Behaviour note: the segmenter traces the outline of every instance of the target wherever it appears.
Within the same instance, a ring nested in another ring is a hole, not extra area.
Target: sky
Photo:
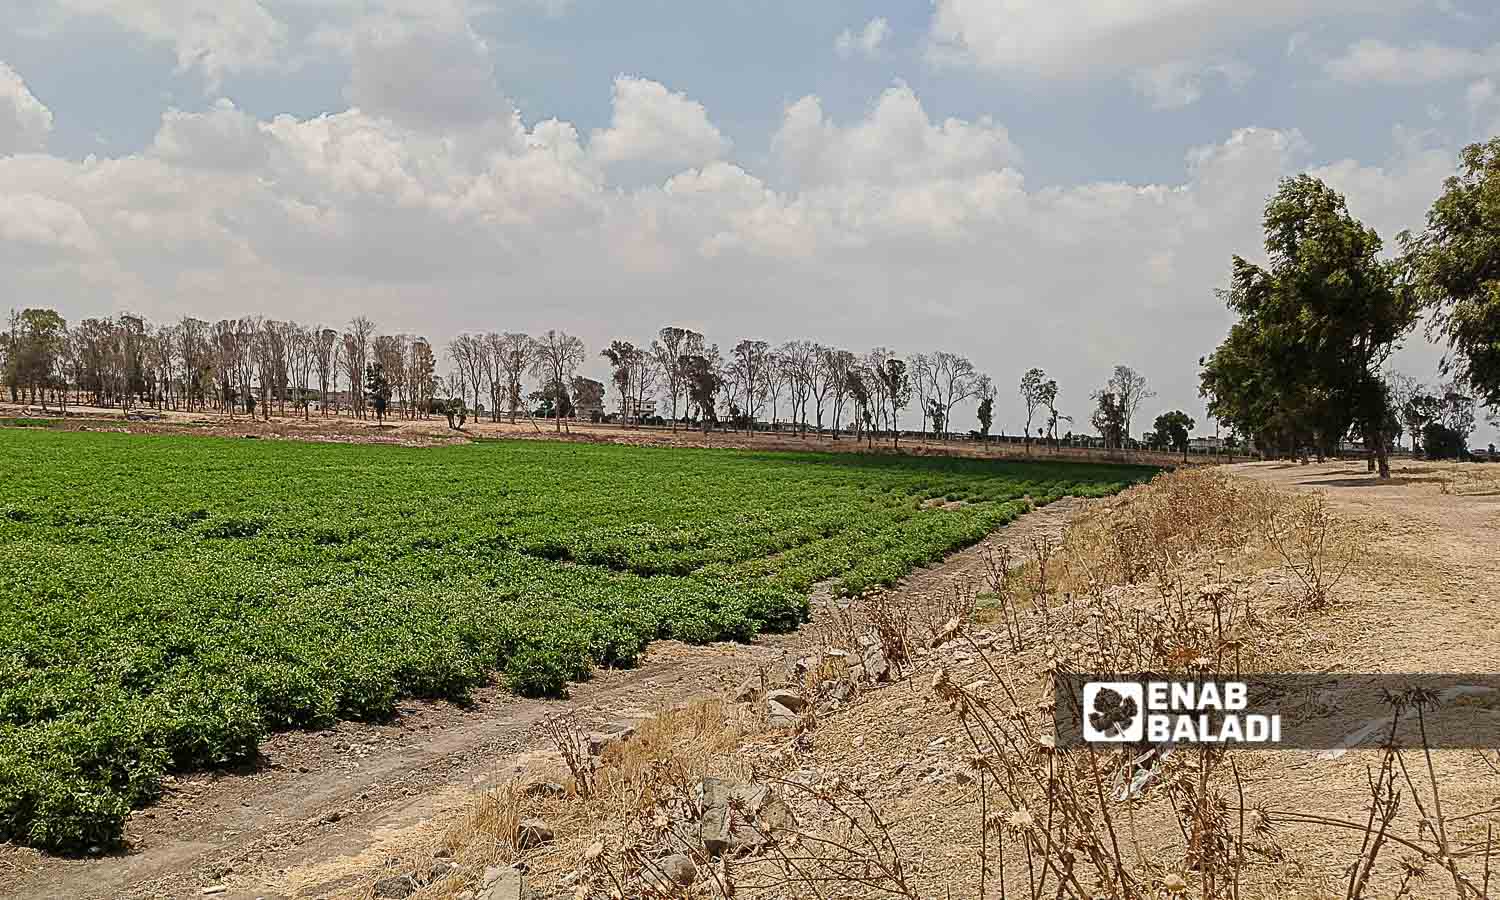
[[[1160,411],[1183,408],[1210,434],[1198,393],[1198,360],[1220,342],[1232,320],[1221,299],[1233,253],[1261,260],[1260,212],[1281,177],[1309,171],[1345,193],[1351,210],[1394,247],[1398,231],[1419,228],[1462,146],[1500,133],[1500,7],[1489,0],[869,0],[767,0],[730,4],[656,0],[9,0],[0,27],[0,277],[12,306],[53,305],[69,319],[131,311],[159,320],[255,315],[337,325],[368,314],[384,332],[422,334],[441,344],[461,331],[570,330],[596,351],[615,337],[645,343],[666,323],[695,328],[726,350],[740,339],[810,339],[850,349],[964,353],[999,384],[995,430],[1016,434],[1025,418],[1015,387],[1023,371],[1039,365],[1061,384],[1060,408],[1086,425],[1094,391],[1120,363],[1146,374],[1158,396],[1143,403],[1137,433]],[[1442,351],[1416,332],[1393,361],[1399,369],[1435,385]],[[584,373],[604,379],[608,366],[595,355]]]

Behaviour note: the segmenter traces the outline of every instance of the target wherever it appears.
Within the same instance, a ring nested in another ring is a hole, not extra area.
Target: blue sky
[[[21,0],[0,38],[0,267],[19,303],[54,302],[71,318],[128,309],[159,318],[263,314],[338,322],[367,311],[384,327],[445,340],[461,330],[570,328],[597,347],[614,336],[644,340],[668,319],[699,327],[724,346],[744,336],[967,353],[1002,385],[1001,420],[1019,416],[1009,388],[1027,366],[1044,365],[1057,376],[1076,416],[1117,361],[1142,369],[1160,391],[1154,404],[1200,415],[1195,362],[1222,337],[1229,318],[1215,297],[1233,253],[1257,255],[1259,209],[1279,177],[1310,169],[1346,192],[1352,209],[1391,241],[1399,228],[1417,227],[1463,144],[1500,132],[1500,8],[1475,0],[1195,0],[684,3],[587,0],[221,0]],[[1438,351],[1415,337],[1397,364],[1433,383]]]

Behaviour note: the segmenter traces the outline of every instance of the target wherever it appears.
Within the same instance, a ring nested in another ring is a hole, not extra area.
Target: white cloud
[[[448,8],[438,3],[412,12],[392,8],[363,18],[352,31],[352,71],[345,92],[350,102],[362,109],[403,123],[436,130],[473,125],[509,115],[513,111],[496,86],[489,46],[470,25],[466,7]]]
[[[445,339],[462,329],[569,329],[596,347],[614,337],[641,339],[669,320],[699,327],[722,344],[745,336],[814,338],[860,349],[882,343],[910,351],[941,346],[968,353],[1005,384],[1030,365],[1044,365],[1063,386],[1063,410],[1082,416],[1088,394],[1117,362],[1143,367],[1161,392],[1162,408],[1196,409],[1196,359],[1222,338],[1228,316],[1212,292],[1225,281],[1230,253],[1256,253],[1262,206],[1279,177],[1299,170],[1310,149],[1297,132],[1247,128],[1187,154],[1184,176],[1168,183],[1092,182],[1028,190],[1017,151],[1002,127],[990,120],[934,122],[908,87],[892,87],[856,122],[831,122],[814,96],[788,107],[767,173],[715,158],[725,145],[705,138],[694,153],[679,154],[683,134],[709,135],[701,107],[648,81],[619,85],[613,157],[644,163],[656,152],[697,161],[654,184],[623,187],[598,160],[600,135],[584,146],[574,125],[554,120],[528,124],[513,116],[441,133],[361,109],[310,118],[254,119],[225,101],[201,113],[168,112],[148,153],[117,158],[62,159],[41,154],[0,158],[0,281],[45,295],[70,319],[128,307],[158,319],[259,314],[337,322],[368,313],[386,329]],[[1416,224],[1452,157],[1409,147],[1381,167],[1338,161],[1318,170],[1349,194],[1352,209],[1383,230]],[[1016,427],[1011,400],[1002,396],[998,427]]]
[[[269,4],[260,0],[109,0],[47,0],[57,26],[72,18],[102,18],[148,39],[172,45],[179,71],[198,70],[213,86],[224,74],[249,69],[266,69],[277,65],[287,42],[287,26],[273,14]]]
[[[1344,54],[1325,63],[1325,71],[1336,80],[1357,84],[1417,85],[1465,78],[1500,72],[1500,44],[1485,49],[1473,50],[1425,42],[1406,47],[1392,45],[1379,40],[1367,39],[1351,44]]]
[[[44,147],[53,125],[52,112],[31,93],[21,76],[4,62],[0,62],[0,156],[16,153],[39,151]]]
[[[933,124],[912,89],[902,83],[886,90],[863,121],[847,127],[838,125],[825,117],[820,99],[812,94],[787,107],[781,127],[772,140],[772,152],[779,166],[798,184],[818,184],[833,181],[865,181],[891,183],[932,178],[951,178],[998,170],[1019,162],[1021,155],[1005,128],[987,117],[974,122],[952,118]]]
[[[880,51],[886,39],[890,36],[891,30],[888,20],[882,16],[869,21],[857,34],[850,29],[846,29],[838,35],[835,41],[835,49],[839,56],[847,59],[857,53],[869,58],[874,58]]]
[[[1198,57],[1267,30],[1289,28],[1350,13],[1373,16],[1417,6],[1422,0],[1260,0],[1251,4],[1237,0],[1116,0],[1106,3],[1089,0],[1010,0],[1001,4],[971,0],[934,0],[936,8],[931,31],[932,50],[938,58],[986,68],[1048,76],[1149,67],[1187,57]]]
[[[238,109],[228,99],[219,99],[207,112],[189,113],[171,108],[163,114],[161,125],[151,147],[152,154],[168,161],[188,167],[217,168],[227,170],[255,170],[267,160],[271,141],[264,133],[261,123]]]
[[[1207,64],[1181,61],[1173,61],[1138,71],[1131,80],[1136,90],[1149,100],[1153,108],[1160,110],[1180,109],[1197,102],[1205,92],[1204,82],[1208,79],[1219,79],[1232,88],[1240,88],[1253,76],[1253,70],[1247,65],[1237,61],[1231,61]]]
[[[711,122],[703,105],[652,80],[621,75],[614,81],[613,112],[610,127],[594,132],[590,140],[590,152],[602,163],[640,162],[673,167],[697,166],[721,158],[729,149],[730,143]]]

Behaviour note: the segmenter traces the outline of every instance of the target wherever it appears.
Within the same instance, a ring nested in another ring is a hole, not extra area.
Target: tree
[[[515,424],[517,412],[524,407],[522,391],[522,381],[525,375],[534,368],[539,345],[527,333],[507,332],[501,335],[500,362],[506,383],[506,397],[511,424]]]
[[[375,324],[368,318],[361,315],[351,319],[343,340],[344,362],[348,377],[350,399],[357,417],[363,418],[365,414],[365,396],[359,389],[368,359],[370,340],[375,331]]]
[[[574,376],[569,383],[572,407],[576,410],[587,408],[602,411],[604,399],[604,384],[596,380],[581,376]]]
[[[586,356],[586,350],[582,340],[565,332],[550,329],[536,341],[536,354],[532,372],[544,382],[542,393],[554,400],[554,411],[558,414],[554,429],[560,433],[564,416],[563,406],[567,400],[566,386]]]
[[[1044,405],[1044,386],[1048,383],[1044,369],[1033,367],[1025,372],[1021,378],[1019,391],[1026,413],[1024,441],[1028,451],[1031,440],[1031,427],[1035,411]]]
[[[912,390],[905,362],[899,358],[891,357],[885,360],[883,365],[876,371],[876,380],[880,385],[890,409],[891,434],[893,439],[893,447],[899,447],[899,413],[909,402]]]
[[[12,312],[9,334],[5,338],[5,359],[4,376],[14,401],[23,390],[29,392],[31,403],[40,400],[45,409],[47,390],[54,388],[61,372],[61,364],[68,337],[66,321],[54,309],[28,308],[18,313]]]
[[[992,379],[987,375],[982,377],[978,392],[979,402],[976,411],[976,416],[981,426],[979,434],[982,440],[987,440],[993,423],[993,405],[996,393]]]
[[[1123,439],[1121,446],[1125,446],[1129,442],[1131,424],[1140,402],[1155,397],[1157,393],[1149,389],[1146,377],[1129,366],[1117,365],[1106,386],[1119,400],[1123,413],[1122,433]]]
[[[831,395],[833,418],[833,439],[837,441],[843,406],[850,395],[849,384],[850,373],[857,365],[856,357],[848,350],[829,348],[823,348],[820,354],[820,364]]]
[[[1181,452],[1186,460],[1189,449],[1189,434],[1195,427],[1195,421],[1179,409],[1158,415],[1154,423],[1154,431],[1161,442]]]
[[[1500,407],[1500,137],[1466,147],[1460,154],[1459,172],[1445,181],[1443,191],[1428,212],[1425,231],[1419,236],[1399,235],[1418,298],[1435,312],[1433,328],[1445,338],[1453,354],[1445,362],[1445,369],[1455,375],[1462,388],[1492,410]]]
[[[945,421],[945,412],[943,406],[935,399],[928,400],[928,416],[932,421],[934,433],[939,434],[943,433]]]
[[[1274,433],[1295,447],[1314,435],[1321,450],[1331,448],[1358,422],[1360,432],[1370,437],[1370,466],[1388,479],[1389,467],[1385,438],[1389,402],[1379,370],[1400,339],[1414,326],[1417,309],[1412,292],[1401,288],[1397,264],[1380,259],[1381,238],[1350,215],[1343,197],[1315,178],[1305,175],[1283,180],[1264,210],[1265,249],[1271,263],[1268,270],[1235,256],[1227,302],[1239,316],[1226,341],[1204,363],[1199,392],[1210,399],[1209,414],[1269,440]]]
[[[696,410],[704,434],[709,433],[710,427],[717,424],[716,398],[722,386],[722,379],[717,361],[718,352],[716,346],[712,352],[686,355],[679,358],[678,367],[689,403]]]
[[[1039,386],[1039,398],[1041,405],[1048,410],[1047,433],[1049,440],[1055,450],[1057,443],[1056,428],[1060,421],[1073,422],[1072,417],[1060,413],[1056,405],[1059,392],[1059,388],[1056,380],[1048,379]]]
[[[1096,408],[1091,418],[1091,422],[1100,435],[1106,449],[1117,449],[1123,446],[1123,438],[1125,434],[1125,406],[1116,393],[1109,390],[1100,390],[1091,395],[1096,402]]]
[[[953,409],[960,403],[975,396],[984,378],[966,356],[938,350],[931,358],[932,376],[935,387],[934,397],[942,405],[944,428],[939,430],[942,437],[947,438],[947,426],[951,422]]]
[[[739,342],[732,351],[730,374],[744,399],[743,415],[747,425],[752,427],[764,405],[771,383],[772,375],[769,345],[766,341],[745,339]]]
[[[367,367],[365,386],[376,414],[378,423],[383,424],[384,417],[390,401],[392,390],[383,364],[379,362],[372,362]]]
[[[657,340],[652,342],[651,351],[660,371],[671,407],[672,427],[675,433],[678,423],[679,399],[685,400],[688,390],[688,376],[682,367],[682,359],[703,355],[703,335],[688,329],[676,326],[666,326],[661,329]]]

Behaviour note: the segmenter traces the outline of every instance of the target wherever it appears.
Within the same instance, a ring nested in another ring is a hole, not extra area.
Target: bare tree
[[[319,383],[321,412],[326,416],[328,409],[330,392],[334,387],[337,377],[337,358],[338,334],[336,330],[329,328],[322,328],[317,331],[316,339],[315,360]]]
[[[685,328],[667,325],[660,330],[658,340],[652,342],[651,352],[656,361],[671,406],[672,428],[676,432],[680,399],[685,401],[689,388],[688,375],[682,363],[685,358],[703,355],[703,335]]]
[[[934,389],[933,397],[944,411],[942,438],[947,438],[951,429],[952,411],[959,403],[976,396],[981,376],[967,357],[944,351],[937,351],[930,359]]]
[[[543,389],[551,388],[560,392],[564,391],[586,356],[586,349],[582,340],[565,332],[550,329],[537,340],[537,351],[532,373],[544,381]],[[557,411],[555,429],[560,432],[563,427],[561,407]]]
[[[1117,365],[1106,386],[1106,392],[1116,395],[1123,418],[1120,428],[1121,432],[1121,447],[1129,446],[1132,419],[1141,401],[1157,396],[1155,391],[1149,390],[1146,377],[1127,365]]]
[[[792,406],[793,424],[800,428],[800,433],[805,436],[807,429],[807,402],[812,392],[817,360],[817,346],[808,340],[791,340],[782,345],[778,352],[779,362],[789,389],[789,398]]]
[[[505,374],[508,406],[511,424],[515,424],[517,411],[523,407],[522,384],[523,378],[534,366],[538,350],[538,344],[526,333],[508,332],[502,335],[501,350],[501,366]]]
[[[829,385],[832,402],[833,422],[833,439],[838,439],[841,416],[846,399],[850,397],[850,374],[858,364],[854,354],[844,349],[824,348],[819,357],[825,380]]]
[[[909,375],[918,400],[919,408],[922,418],[922,433],[925,440],[928,429],[929,411],[938,389],[934,358],[922,353],[910,354],[907,361]]]
[[[311,375],[317,356],[317,338],[312,330],[292,322],[288,334],[288,354],[297,404],[301,408],[305,421],[310,415],[309,395]]]
[[[769,346],[766,341],[745,339],[740,341],[734,348],[730,368],[735,384],[743,394],[745,402],[742,413],[751,428],[764,406],[771,383],[771,364]]]
[[[375,324],[368,317],[358,316],[350,320],[348,331],[344,334],[344,365],[347,376],[351,405],[359,418],[364,418],[366,405],[363,387],[366,367],[369,357],[369,345],[375,330]]]

